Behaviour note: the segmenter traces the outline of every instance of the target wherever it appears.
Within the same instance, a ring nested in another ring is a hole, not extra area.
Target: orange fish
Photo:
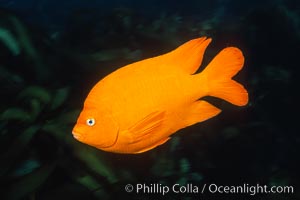
[[[248,101],[248,93],[242,85],[231,79],[243,67],[244,59],[242,52],[236,47],[227,47],[217,54],[214,58],[202,72],[195,74],[201,64],[204,52],[211,40],[204,37],[200,38],[191,40],[169,53],[130,64],[119,69],[110,74],[97,83],[92,89],[85,100],[83,109],[72,132],[74,137],[81,142],[109,152],[122,153],[141,153],[152,149],[168,141],[171,135],[180,129],[206,120],[219,114],[221,110],[201,98],[205,96],[212,96],[220,98],[238,106],[245,106]]]

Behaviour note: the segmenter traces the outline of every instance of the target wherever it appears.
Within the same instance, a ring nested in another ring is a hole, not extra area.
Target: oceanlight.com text
[[[208,186],[208,190],[210,193],[229,194],[247,194],[252,195],[261,194],[282,193],[287,194],[295,192],[293,186],[272,186],[256,184],[257,185],[252,185],[246,184],[244,183],[243,185],[235,186],[226,186],[214,184],[209,184]]]
[[[201,194],[205,193],[218,194],[247,194],[252,196],[258,194],[276,194],[274,193],[281,194],[290,194],[294,193],[294,186],[274,186],[262,185],[258,184],[252,185],[246,183],[239,185],[219,185],[214,183],[208,184],[198,185],[190,183],[191,184],[179,185],[181,184],[166,185],[159,183],[153,183],[149,184],[143,183],[139,183],[137,184],[127,184],[125,187],[125,191],[129,193],[144,194],[158,194],[165,195],[169,193],[178,194]]]

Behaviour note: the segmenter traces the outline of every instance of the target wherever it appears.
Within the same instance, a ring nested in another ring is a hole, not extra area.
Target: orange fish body
[[[96,84],[90,92],[84,103],[84,107],[73,130],[73,134],[76,139],[82,142],[103,150],[118,153],[139,153],[147,151],[168,141],[171,135],[180,129],[206,120],[219,114],[221,110],[206,101],[198,99],[205,96],[212,96],[220,98],[238,106],[246,105],[248,101],[248,94],[242,85],[231,79],[243,66],[244,60],[242,52],[234,47],[227,47],[220,52],[201,73],[195,74],[201,64],[204,52],[211,40],[203,37],[188,42],[166,54],[134,63],[121,68],[107,76]]]

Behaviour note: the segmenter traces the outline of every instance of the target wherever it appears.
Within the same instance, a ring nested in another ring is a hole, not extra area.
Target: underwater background
[[[255,0],[251,1],[229,0],[187,0],[183,1],[161,0],[146,1],[130,0],[91,1],[77,0],[72,1],[64,0],[0,0],[0,183],[0,199],[48,200],[57,199],[181,199],[185,200],[196,199],[300,199],[300,158],[299,103],[300,1],[294,0]],[[243,70],[234,78],[243,84],[249,93],[249,104],[244,107],[237,107],[219,99],[209,97],[205,98],[224,111],[218,116],[179,131],[165,144],[145,153],[135,155],[117,154],[102,151],[80,143],[72,137],[71,132],[87,94],[94,84],[111,72],[129,63],[165,53],[185,42],[201,36],[207,36],[213,39],[205,54],[203,67],[221,50],[228,46],[236,46],[244,52],[245,64]],[[258,192],[254,194],[249,191],[242,194],[206,191],[202,193],[201,189],[205,184],[223,186],[254,186],[258,185],[275,186],[293,186],[293,192]],[[137,184],[144,184],[150,188],[167,186],[171,189],[174,183],[184,187],[180,193],[170,192],[164,195],[154,191],[136,191]],[[185,190],[191,185],[200,188],[198,193]],[[129,183],[134,191],[126,192]]]

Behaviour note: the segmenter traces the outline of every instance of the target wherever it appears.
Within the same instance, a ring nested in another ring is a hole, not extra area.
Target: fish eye
[[[94,126],[95,124],[95,119],[94,118],[90,118],[86,120],[86,124],[89,126]]]

